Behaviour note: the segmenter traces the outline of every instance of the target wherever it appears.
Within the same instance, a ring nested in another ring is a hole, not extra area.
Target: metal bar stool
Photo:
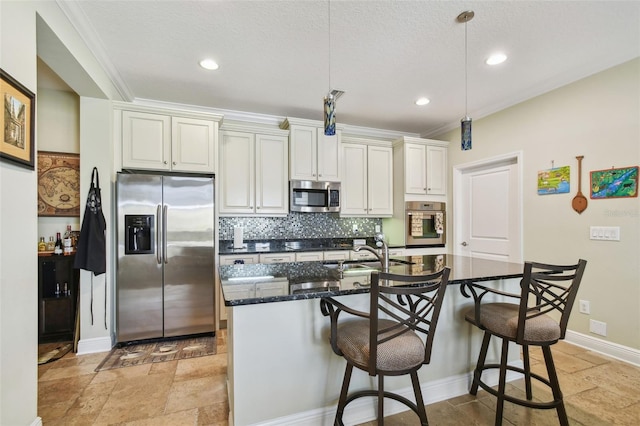
[[[564,339],[569,318],[586,265],[586,260],[579,260],[578,264],[565,266],[526,262],[525,265],[520,294],[512,294],[487,287],[477,283],[465,283],[460,287],[463,294],[474,299],[474,306],[465,312],[465,320],[484,331],[484,337],[474,374],[470,394],[475,395],[480,387],[497,397],[495,426],[502,424],[504,402],[508,401],[525,407],[541,409],[556,409],[560,424],[564,426],[569,424],[551,352],[551,346],[560,340]],[[524,375],[526,400],[505,393],[507,369]],[[532,345],[541,347],[543,353],[548,374],[548,379],[530,371],[529,349]],[[554,400],[542,402],[532,402],[532,378],[550,387]],[[500,364],[486,364],[485,360],[492,335],[502,340],[502,346]],[[509,342],[514,342],[522,347],[523,361],[523,368],[507,365],[507,359]],[[497,391],[482,381],[482,372],[490,369],[499,369],[499,382]],[[519,299],[518,303],[483,303],[482,298],[488,294],[495,294],[511,298]],[[559,322],[547,315],[554,312],[559,313]]]
[[[355,310],[331,298],[321,299],[322,314],[331,318],[330,342],[334,353],[344,357],[347,362],[334,425],[344,425],[342,418],[346,406],[355,399],[367,396],[378,397],[377,417],[379,426],[384,424],[384,398],[390,398],[403,403],[419,416],[421,425],[428,425],[427,417],[417,372],[423,364],[429,364],[436,327],[451,269],[445,268],[437,273],[419,276],[408,276],[379,272],[372,272],[369,313]],[[415,403],[400,395],[384,390],[384,376],[410,375],[415,396]],[[378,378],[378,390],[362,390],[348,394],[350,380],[354,366]],[[347,319],[338,318],[344,312]],[[427,337],[424,342],[420,335]]]

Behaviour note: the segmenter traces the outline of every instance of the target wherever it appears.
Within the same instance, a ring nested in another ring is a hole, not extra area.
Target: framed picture
[[[590,172],[590,199],[596,199],[630,197],[638,197],[638,166],[635,167],[615,168]]]
[[[537,185],[537,189],[538,195],[555,194],[568,193],[570,189],[570,166],[561,166],[563,167],[554,168],[538,172]]]
[[[3,103],[3,112],[0,118],[2,133],[2,138],[0,142],[0,159],[5,160],[29,169],[34,170],[34,138],[35,116],[35,94],[30,91],[0,68],[0,93]]]
[[[38,178],[38,216],[66,216],[71,217],[80,215],[80,158],[78,154],[38,151]]]

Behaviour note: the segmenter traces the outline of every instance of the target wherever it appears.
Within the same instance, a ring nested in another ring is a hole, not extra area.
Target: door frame
[[[484,170],[502,166],[508,162],[516,165],[517,192],[516,199],[512,201],[519,223],[518,230],[520,243],[514,261],[522,263],[524,254],[523,227],[523,152],[521,151],[514,152],[458,165],[453,166],[453,234],[453,254],[460,255],[462,251],[460,238],[458,234],[455,230],[463,229],[462,224],[466,214],[459,206],[463,206],[463,199],[467,194],[464,190],[464,175],[469,172],[480,170]]]

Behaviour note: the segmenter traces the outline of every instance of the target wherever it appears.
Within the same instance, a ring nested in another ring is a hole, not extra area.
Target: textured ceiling
[[[473,9],[476,17],[468,23],[468,113],[476,119],[640,55],[640,2],[634,1],[359,1],[345,0],[319,1],[58,1],[128,99],[147,99],[237,111],[322,120],[322,97],[332,88],[347,92],[337,103],[336,111],[338,123],[413,133],[430,136],[457,126],[465,111],[465,27],[455,20],[460,11]],[[510,57],[506,63],[491,68],[483,62],[494,51],[503,51]],[[218,71],[205,71],[197,65],[203,57],[211,57],[221,65]],[[431,104],[418,108],[413,102],[422,95],[431,99]]]

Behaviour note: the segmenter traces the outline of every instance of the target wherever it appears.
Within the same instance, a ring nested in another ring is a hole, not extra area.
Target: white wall
[[[80,154],[80,132],[79,126],[80,100],[77,94],[72,92],[48,89],[38,88],[37,111],[38,118],[37,122],[38,146],[38,151],[47,151]],[[47,242],[50,236],[55,236],[56,232],[64,233],[67,225],[71,225],[73,230],[80,230],[80,221],[79,217],[38,217],[38,237],[44,237]],[[85,198],[81,195],[81,201]]]
[[[0,425],[27,425],[40,423],[37,413],[37,259],[34,248],[38,239],[37,218],[37,175],[35,171],[0,162],[0,392]],[[37,54],[55,56],[65,68],[61,73],[52,63],[47,64],[78,93],[83,94],[82,88],[91,87],[93,97],[99,92],[106,98],[116,98],[115,90],[89,50],[61,11],[57,3],[50,1],[0,1],[0,67],[33,92],[37,92]],[[38,27],[45,22],[47,29],[47,45],[38,46]],[[79,77],[82,84],[73,83],[74,75]],[[36,150],[41,135],[36,131]],[[48,43],[57,44],[54,50]]]
[[[635,349],[640,349],[640,198],[589,200],[587,209],[580,215],[571,208],[571,201],[577,191],[577,155],[584,155],[582,166],[582,192],[589,198],[589,171],[618,167],[637,166],[640,162],[640,59],[636,59],[473,122],[473,150],[460,151],[460,130],[453,131],[437,138],[450,141],[449,167],[523,150],[524,204],[524,259],[554,263],[574,262],[581,257],[588,261],[586,272],[577,298],[591,301],[591,315],[580,314],[576,305],[569,324],[571,330]],[[571,190],[569,194],[537,195],[537,172],[552,168],[552,161],[555,167],[571,165]],[[621,242],[595,241],[589,240],[589,227],[594,226],[620,226]],[[607,337],[589,334],[589,319],[607,322]]]

